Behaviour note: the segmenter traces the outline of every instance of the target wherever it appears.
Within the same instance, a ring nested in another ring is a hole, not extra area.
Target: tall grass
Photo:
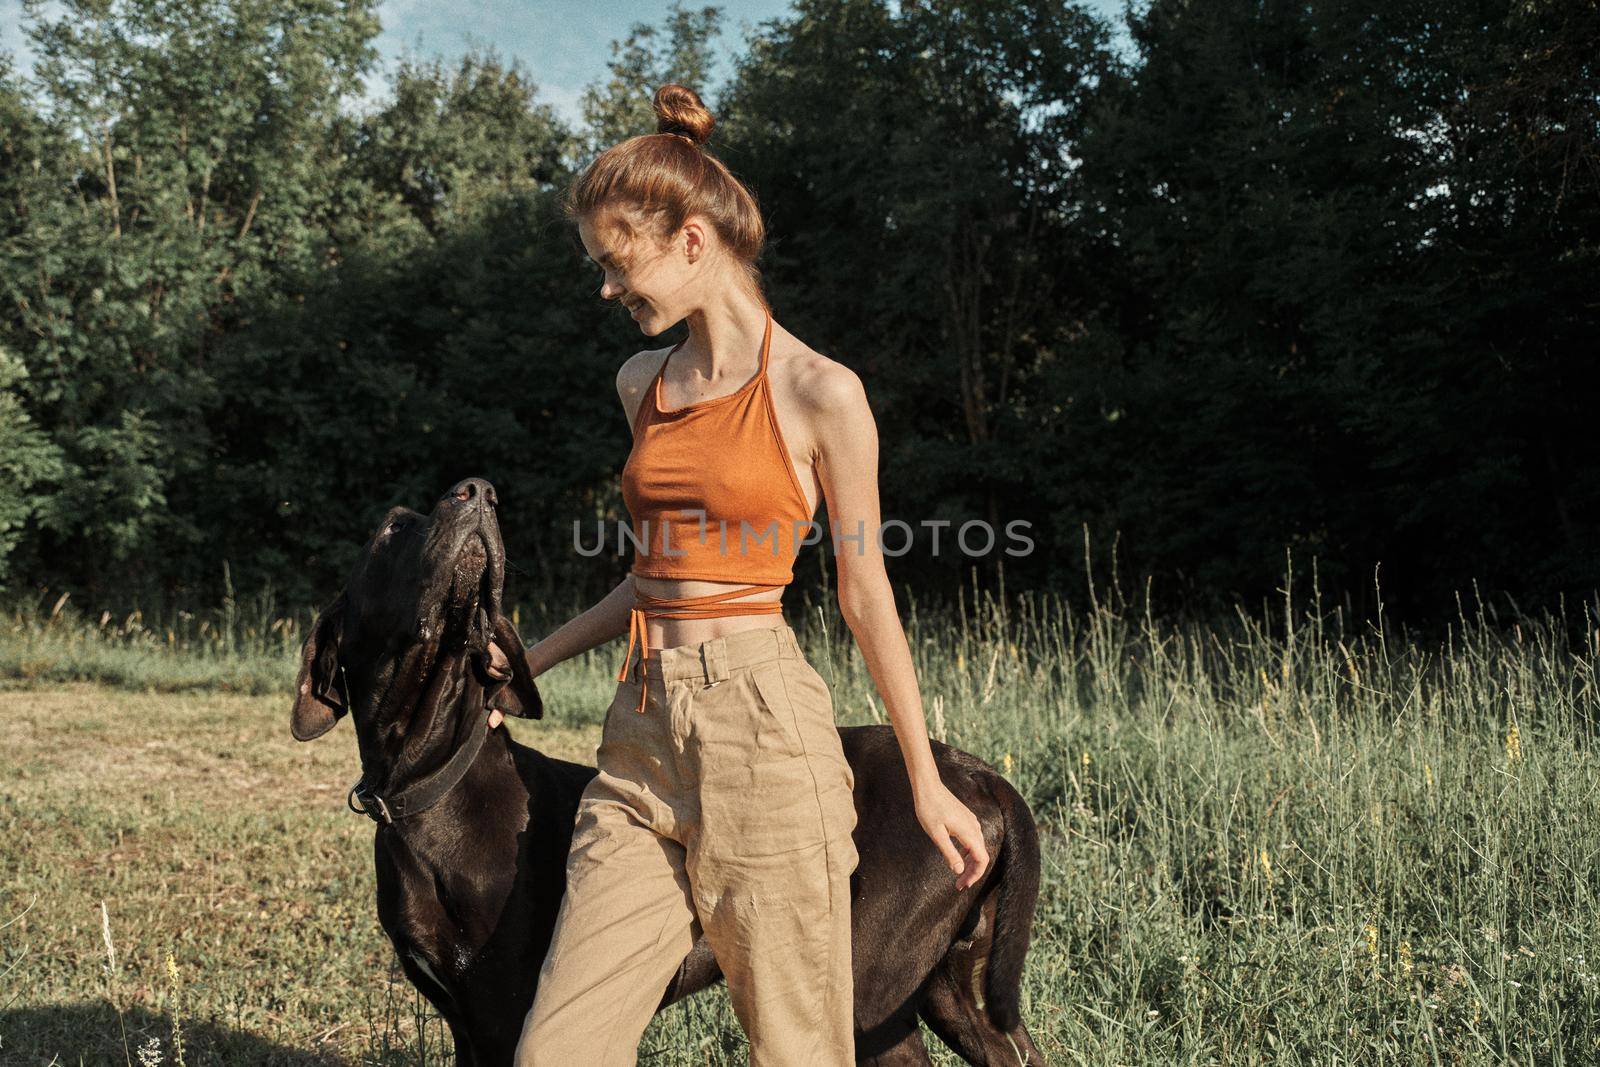
[[[1600,625],[1593,612],[1496,616],[1484,602],[1465,603],[1431,646],[1382,619],[1349,626],[1342,610],[1322,611],[1315,583],[1300,593],[1288,571],[1280,604],[1205,625],[1162,623],[1111,589],[1075,608],[1054,597],[992,597],[912,627],[914,656],[931,733],[1005,770],[1052,833],[1031,978],[1035,1009],[1060,1022],[1053,1047],[1092,1063],[1303,1062],[1307,1063],[1600,1062],[1594,935],[1600,928],[1600,780],[1595,763]],[[835,667],[835,682],[879,717],[858,658]]]
[[[37,685],[92,681],[117,688],[151,692],[225,692],[262,695],[286,692],[293,681],[298,648],[317,617],[317,604],[285,610],[269,585],[240,604],[229,590],[218,605],[148,614],[140,607],[123,613],[80,611],[70,590],[30,600],[16,600],[0,609],[0,680]],[[528,641],[589,606],[574,604],[564,616],[559,605],[511,605],[510,616]],[[609,649],[577,656],[574,663],[598,670]]]
[[[1113,585],[1071,602],[1057,596],[982,594],[939,611],[911,605],[906,630],[931,735],[986,759],[1020,788],[1041,826],[1044,874],[1024,992],[1024,1017],[1054,1063],[1573,1064],[1600,1062],[1600,985],[1594,962],[1600,917],[1600,775],[1595,764],[1600,624],[1591,608],[1525,616],[1469,596],[1436,636],[1422,638],[1382,618],[1354,620],[1289,569],[1280,602],[1211,622],[1159,620]],[[370,910],[370,854],[330,798],[325,805],[276,819],[242,815],[229,838],[247,839],[261,916],[272,915],[274,880],[299,888],[283,898],[295,925],[199,928],[221,955],[184,958],[180,933],[154,919],[143,933],[156,960],[177,949],[196,1017],[217,1016],[225,1006],[206,1002],[207,968],[232,950],[293,959],[304,943],[317,945],[316,971],[349,974],[349,983],[291,991],[225,982],[237,994],[316,1000],[319,1013],[272,1032],[280,1047],[342,1044],[344,1063],[447,1063],[436,1018],[404,1018],[407,990],[370,1005],[387,951],[371,924],[356,938],[301,902],[334,878],[345,917]],[[273,778],[294,774],[297,749],[281,735],[294,651],[310,617],[237,612],[226,640],[218,617],[167,634],[133,620],[83,619],[62,610],[12,613],[0,631],[0,673],[41,685],[84,676],[134,689],[266,692],[259,717],[241,716],[235,750],[285,752]],[[841,725],[889,721],[858,649],[828,602],[791,604],[789,618],[831,689]],[[743,1063],[746,1052],[720,990],[662,1013],[645,1037],[656,1064]],[[520,741],[544,748],[562,721],[594,731],[621,651],[608,646],[542,676],[548,720],[511,723]],[[37,1008],[94,995],[92,970],[69,965],[46,920],[31,927],[36,951],[13,961]],[[0,794],[0,817],[28,801],[103,833],[124,821],[112,796],[69,804],[49,788],[64,772],[41,753],[22,789]],[[200,834],[220,816],[201,792],[169,809],[168,832]],[[30,847],[28,868],[73,857],[8,831],[0,843],[0,870]],[[197,705],[173,700],[170,721],[148,715],[123,731],[178,728]],[[134,898],[151,871],[122,870],[116,884]],[[26,883],[63,896],[78,890],[43,876]],[[304,862],[312,854],[340,856],[340,874]],[[114,1016],[110,1038],[94,1047],[122,1058]],[[124,927],[136,920],[131,901],[112,901]],[[955,1062],[929,1034],[937,1063]],[[16,954],[0,941],[0,973]]]
[[[282,614],[269,587],[240,607],[230,592],[215,609],[179,610],[149,619],[141,608],[120,614],[79,612],[69,590],[47,600],[15,603],[0,616],[0,677],[39,684],[93,681],[121,688],[166,692],[218,691],[260,694],[282,691],[293,679],[294,653],[316,612],[312,609]]]

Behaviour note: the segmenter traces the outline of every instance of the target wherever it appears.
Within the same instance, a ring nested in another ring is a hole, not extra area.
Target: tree
[[[581,104],[586,130],[588,152],[591,156],[626,138],[657,131],[652,103],[655,91],[664,83],[684,84],[710,99],[706,91],[716,59],[711,46],[721,30],[722,7],[708,6],[686,11],[679,0],[672,0],[663,28],[643,23],[634,23],[624,41],[611,43],[613,58],[608,64],[610,75],[606,81],[588,86],[584,91]]]
[[[757,187],[771,217],[770,277],[796,330],[862,373],[873,399],[884,443],[883,483],[892,489],[885,514],[904,509],[929,518],[986,519],[995,529],[1014,517],[1035,517],[1039,472],[1030,440],[1040,420],[1032,382],[1060,353],[1059,342],[1076,315],[1072,288],[1078,267],[1068,240],[1072,175],[1064,153],[1077,132],[1087,94],[1110,60],[1105,27],[1081,7],[1056,3],[904,3],[896,10],[869,0],[808,0],[754,41],[721,105],[729,118],[728,159]]]
[[[230,308],[237,295],[315,261],[336,170],[320,131],[371,59],[376,22],[369,5],[358,2],[323,11],[253,0],[67,0],[50,19],[30,0],[28,34],[38,59],[24,91],[45,103],[24,133],[31,143],[5,178],[19,214],[1,283],[7,310],[0,337],[29,370],[18,386],[33,421],[61,453],[61,475],[38,515],[37,551],[60,579],[88,590],[182,585],[184,562],[206,538],[189,497],[216,460],[205,417],[217,404],[209,358],[218,340],[236,325]]]

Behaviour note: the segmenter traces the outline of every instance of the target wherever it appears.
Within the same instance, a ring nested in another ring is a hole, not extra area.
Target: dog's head
[[[292,735],[306,741],[326,733],[355,703],[359,711],[386,719],[369,724],[381,733],[403,736],[414,729],[436,729],[443,725],[437,711],[468,701],[520,717],[542,718],[542,702],[524,659],[525,649],[512,623],[501,614],[505,555],[495,512],[497,501],[493,487],[485,480],[470,477],[450,489],[426,516],[404,507],[391,508],[364,546],[343,590],[320,614],[303,644],[291,718]],[[486,671],[491,638],[510,659],[511,679],[501,682]]]

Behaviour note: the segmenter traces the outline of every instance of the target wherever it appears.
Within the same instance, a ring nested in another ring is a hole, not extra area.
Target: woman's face
[[[650,336],[657,335],[684,318],[691,309],[688,297],[694,272],[686,251],[696,238],[689,227],[679,231],[664,248],[639,230],[631,241],[604,219],[584,218],[579,223],[580,238],[589,257],[603,270],[602,299],[617,300],[628,311],[643,333]]]

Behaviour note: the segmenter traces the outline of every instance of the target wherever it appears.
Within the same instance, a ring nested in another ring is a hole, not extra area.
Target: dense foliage
[[[1384,601],[1416,618],[1454,610],[1453,592],[1475,582],[1528,603],[1592,594],[1600,582],[1600,464],[1593,427],[1600,202],[1600,11],[1594,4],[1404,0],[1372,6],[1159,0],[1129,15],[1130,53],[1088,8],[1037,0],[980,3],[801,0],[745,43],[724,93],[707,95],[720,124],[711,144],[758,193],[774,237],[763,267],[778,316],[799,337],[861,373],[881,426],[883,514],[919,528],[911,553],[890,560],[892,579],[933,593],[1004,563],[1006,585],[1066,586],[1081,579],[1086,534],[1097,560],[1168,606],[1272,591],[1290,553],[1318,559],[1322,588],[1364,602],[1381,565]],[[68,0],[28,14],[34,69],[0,63],[0,577],[15,594],[70,588],[89,602],[163,610],[220,595],[227,561],[233,587],[325,601],[377,516],[395,502],[421,508],[465,474],[494,480],[522,595],[609,587],[627,561],[579,554],[573,532],[626,517],[616,487],[629,436],[611,383],[622,358],[651,343],[597,297],[598,275],[553,207],[561,187],[597,148],[649,127],[648,93],[664,79],[706,84],[721,13],[672,8],[660,27],[638,27],[585,97],[582,129],[559,120],[526,70],[491,53],[402,64],[374,110],[350,105],[375,60],[373,0]],[[948,532],[968,520],[1032,522],[1033,554],[964,556]],[[952,521],[934,557],[925,520]],[[798,572],[815,580],[824,561],[810,548]]]

